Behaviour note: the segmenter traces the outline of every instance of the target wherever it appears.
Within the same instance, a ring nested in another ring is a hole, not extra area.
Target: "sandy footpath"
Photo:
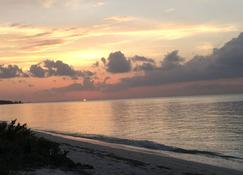
[[[72,137],[49,133],[37,132],[37,136],[40,136],[56,142],[60,143],[62,148],[69,151],[68,157],[69,157],[74,161],[79,163],[92,165],[95,168],[92,170],[88,170],[91,174],[98,175],[243,175],[243,172],[238,171],[229,169],[212,166],[178,159],[169,156],[164,154],[134,147],[117,144],[113,144],[89,139]],[[63,172],[59,170],[53,170],[43,169],[39,170],[34,173],[39,175],[50,174],[54,175],[59,174],[76,174],[71,172]]]

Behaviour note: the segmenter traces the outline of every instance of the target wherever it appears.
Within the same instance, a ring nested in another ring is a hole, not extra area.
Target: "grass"
[[[67,157],[68,152],[61,149],[59,143],[52,142],[44,138],[38,137],[24,124],[22,125],[14,120],[9,123],[5,122],[0,123],[0,175],[9,175],[19,171],[31,171],[35,169],[46,168],[58,168],[63,170],[72,171],[76,171],[80,174],[87,174],[82,168],[84,165],[74,163],[72,160]]]

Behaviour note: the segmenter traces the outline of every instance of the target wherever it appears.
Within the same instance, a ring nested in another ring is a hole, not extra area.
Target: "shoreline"
[[[68,157],[72,159],[75,163],[83,163],[91,165],[95,168],[89,172],[96,175],[120,174],[123,175],[130,174],[147,175],[145,174],[156,175],[162,174],[165,175],[241,175],[243,172],[236,170],[204,164],[181,159],[170,156],[166,154],[160,153],[146,149],[130,146],[118,144],[113,144],[95,140],[70,136],[63,135],[40,131],[35,131],[36,135],[61,144],[62,149],[69,151]]]

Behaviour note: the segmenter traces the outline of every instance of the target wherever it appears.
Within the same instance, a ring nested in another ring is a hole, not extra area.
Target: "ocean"
[[[163,152],[186,159],[240,170],[243,170],[243,94],[225,95],[206,96],[184,97],[158,98],[115,100],[97,101],[75,102],[41,103],[29,103],[18,105],[6,105],[0,106],[0,120],[8,120],[17,119],[22,123],[27,123],[29,127],[35,129],[54,132],[69,135],[99,140],[107,142],[130,145]]]

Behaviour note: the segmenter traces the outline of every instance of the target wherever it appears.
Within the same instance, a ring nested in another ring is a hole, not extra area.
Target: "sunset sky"
[[[22,100],[27,102],[46,101],[79,100],[84,98],[91,99],[99,99],[188,95],[243,92],[243,33],[243,0],[125,0],[121,1],[117,0],[0,0],[0,99]]]

